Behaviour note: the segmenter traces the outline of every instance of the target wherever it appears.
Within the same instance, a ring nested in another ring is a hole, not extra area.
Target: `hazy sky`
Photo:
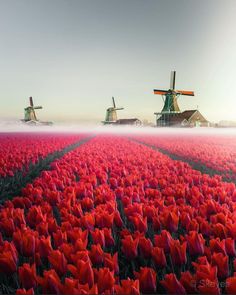
[[[28,103],[28,97],[33,96],[35,103],[42,105],[44,109],[38,111],[38,118],[52,120],[90,120],[99,121],[104,119],[106,108],[110,106],[113,95],[118,105],[126,108],[119,113],[120,118],[129,117],[136,117],[154,122],[156,117],[152,114],[162,109],[163,103],[161,97],[153,94],[153,88],[169,88],[170,70],[177,70],[176,84],[178,89],[195,91],[196,97],[179,97],[179,103],[181,110],[192,109],[197,107],[207,119],[214,121],[225,119],[236,120],[236,96],[234,91],[236,78],[236,0],[230,0],[103,0],[34,0],[0,0],[0,118],[23,118],[23,109]]]

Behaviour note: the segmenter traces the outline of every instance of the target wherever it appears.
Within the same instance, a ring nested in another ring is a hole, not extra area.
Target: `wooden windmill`
[[[117,108],[116,105],[114,97],[112,97],[112,102],[113,106],[108,108],[106,111],[105,121],[102,122],[105,124],[113,124],[117,122],[117,112],[118,110],[122,110],[124,109],[123,107]]]
[[[29,97],[29,106],[25,108],[24,109],[24,119],[22,121],[25,123],[32,125],[52,125],[52,122],[43,122],[38,120],[36,116],[35,110],[42,109],[42,106],[34,106],[33,100],[32,97]]]
[[[24,109],[24,120],[25,122],[34,121],[38,121],[37,117],[36,116],[35,110],[40,109],[42,109],[42,106],[34,106],[33,100],[32,97],[29,97],[29,101],[30,105]]]
[[[168,126],[170,120],[176,117],[177,119],[177,114],[181,113],[179,106],[177,101],[180,95],[193,96],[194,96],[194,92],[192,91],[180,90],[176,90],[175,87],[176,71],[172,71],[171,74],[170,82],[170,86],[169,90],[154,89],[154,94],[161,95],[162,95],[163,100],[164,104],[162,111],[158,113],[154,113],[157,117],[157,122],[159,122],[160,123],[156,125],[167,126]]]

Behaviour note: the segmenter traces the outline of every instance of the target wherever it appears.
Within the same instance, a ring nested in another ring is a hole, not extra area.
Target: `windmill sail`
[[[177,102],[179,95],[183,95],[194,96],[194,92],[192,91],[179,90],[175,91],[176,71],[172,71],[171,73],[170,82],[170,89],[168,90],[154,89],[154,94],[161,95],[165,95],[164,106],[161,112],[162,113],[179,113],[180,111],[180,109]]]
[[[114,97],[112,97],[113,107],[116,108],[115,100]]]
[[[194,96],[194,92],[192,91],[179,90],[175,91],[179,94],[189,96]]]
[[[170,84],[170,89],[173,90],[175,89],[175,83],[176,71],[172,71],[171,73]]]
[[[32,97],[29,97],[30,106],[33,107],[33,101]]]
[[[166,90],[154,89],[154,94],[163,95],[165,95],[169,92]]]

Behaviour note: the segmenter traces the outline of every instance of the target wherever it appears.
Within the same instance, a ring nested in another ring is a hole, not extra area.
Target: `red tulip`
[[[62,294],[72,294],[70,295],[82,294],[82,293],[79,287],[79,283],[77,279],[69,278],[65,278],[64,286],[63,284],[62,287]],[[87,284],[86,286],[88,286]]]
[[[64,242],[67,242],[67,233],[65,232],[60,231],[62,230],[58,230],[55,232],[53,232],[53,237],[54,245],[56,249],[61,246]]]
[[[68,270],[72,273],[75,278],[78,278],[81,284],[88,284],[91,289],[94,283],[94,274],[92,269],[91,264],[89,260],[85,261],[81,260],[78,260],[77,265],[77,267],[76,267],[72,265],[68,265]]]
[[[112,189],[116,189],[118,185],[117,180],[116,178],[112,177],[110,177],[109,182]]]
[[[39,238],[39,252],[41,257],[48,257],[52,250],[53,250],[52,248],[51,241],[51,237],[49,236],[46,238],[43,236]]]
[[[153,228],[155,231],[159,231],[161,228],[161,224],[160,220],[158,216],[154,216],[156,217],[153,217]]]
[[[225,242],[225,240],[220,241],[220,240],[221,239],[218,238],[210,240],[210,243],[209,241],[210,248],[212,252],[221,253],[225,255],[226,255]]]
[[[91,230],[93,230],[94,229],[95,221],[94,215],[90,214],[92,213],[89,213],[85,214],[85,215],[81,217],[81,226],[86,229]]]
[[[234,241],[232,238],[226,238],[225,241],[225,246],[227,255],[232,256],[236,256],[235,242]]]
[[[171,273],[165,275],[165,279],[161,281],[160,280],[161,285],[165,287],[167,293],[170,294],[186,294],[186,290],[185,289],[178,279],[177,279],[175,274]]]
[[[155,208],[151,206],[145,206],[143,210],[143,213],[144,217],[147,217],[148,222],[152,222],[154,217],[156,217],[156,215],[158,212],[159,211]]]
[[[88,239],[88,230],[84,230],[84,231],[80,228],[74,228],[70,230],[66,230],[68,239],[68,241],[74,243],[72,244],[76,243],[77,240],[80,239],[84,241]]]
[[[190,255],[203,255],[204,253],[204,248],[205,240],[201,234],[199,234],[195,231],[191,231],[187,237],[186,238],[188,243],[188,247],[190,252]]]
[[[191,220],[190,215],[188,213],[184,212],[180,215],[180,217],[181,225],[185,228],[190,224]]]
[[[204,220],[202,220],[199,222],[200,232],[204,235],[208,237],[211,235],[211,230],[212,232],[211,225],[207,222],[209,221],[202,219]]]
[[[120,236],[122,239],[126,237],[127,236],[131,235],[131,232],[127,229],[125,228],[120,231]]]
[[[162,230],[160,235],[155,235],[154,238],[154,245],[160,248],[163,248],[165,251],[165,253],[169,253],[170,249],[171,242],[173,239],[169,232],[165,230]]]
[[[224,279],[229,276],[229,261],[228,256],[225,255],[221,253],[213,253],[212,258],[212,265],[216,265],[218,270],[218,276],[220,279]]]
[[[228,236],[229,236],[235,240],[236,238],[236,222],[233,223],[229,222],[226,224],[227,233],[228,231]]]
[[[147,229],[147,217],[144,217],[144,219],[141,215],[137,214],[135,216],[131,216],[130,218],[132,221],[136,230],[143,233],[146,233]]]
[[[70,259],[72,262],[73,263],[78,266],[78,262],[81,261],[85,262],[89,261],[90,265],[91,263],[91,261],[89,256],[89,252],[88,250],[84,250],[82,251],[78,251],[74,254],[72,254],[70,255]]]
[[[48,230],[50,234],[52,234],[58,231],[56,230],[59,230],[59,225],[58,227],[56,220],[54,218],[50,218],[50,216],[47,220],[48,226]]]
[[[87,239],[83,240],[81,239],[77,239],[75,244],[74,247],[75,251],[79,251],[86,250],[87,245],[88,241]]]
[[[81,206],[84,211],[87,210],[85,211],[89,211],[93,209],[94,207],[94,205],[93,200],[87,197],[85,199],[84,197],[81,201]]]
[[[19,276],[19,280],[23,288],[27,289],[34,288],[36,287],[37,283],[36,278],[37,280],[36,273],[36,267],[34,263],[31,267],[29,264],[25,263],[24,262],[23,266],[19,267],[18,270]]]
[[[142,258],[143,257],[147,259],[151,257],[152,251],[152,244],[150,240],[151,239],[146,239],[145,237],[141,237],[139,240],[139,247]]]
[[[181,272],[181,275],[180,282],[185,289],[188,294],[194,294],[198,293],[197,288],[197,283],[195,275],[193,275],[188,271],[184,272]]]
[[[10,275],[17,271],[17,267],[16,262],[13,255],[11,251],[5,251],[2,253],[0,253],[0,272],[3,273],[7,273],[5,274]]]
[[[73,252],[74,254],[74,248],[72,244],[67,243],[63,243],[59,248],[59,249],[64,255],[67,260],[67,261],[71,262],[72,254]]]
[[[152,252],[152,257],[155,264],[158,268],[162,268],[166,267],[167,263],[166,265],[166,257],[164,251],[164,249],[157,247],[153,247]]]
[[[215,224],[212,226],[214,235],[215,237],[219,237],[221,239],[225,239],[227,237],[227,233],[226,229],[224,225],[220,223],[216,223],[218,224]]]
[[[52,270],[44,271],[43,276],[44,277],[39,277],[37,278],[39,285],[41,285],[43,293],[46,294],[61,294],[62,286],[60,279],[55,271],[56,270],[50,269]]]
[[[162,217],[162,222],[164,226],[168,231],[172,232],[176,232],[178,228],[179,221],[179,217],[173,212],[167,211]]]
[[[39,224],[37,224],[36,229],[39,234],[40,235],[44,235],[46,238],[49,234],[48,229],[48,223],[46,222],[42,222]]]
[[[101,212],[103,213],[99,213],[95,215],[96,220],[96,224],[98,227],[99,228],[112,228],[113,224],[114,216],[114,212],[110,214],[107,213],[109,212]]]
[[[9,252],[15,264],[19,263],[18,262],[18,253],[13,243],[12,242],[4,241],[0,247],[0,254],[6,254],[4,253]]]
[[[96,244],[98,245],[93,245],[91,246],[91,250],[89,252],[89,256],[91,260],[94,265],[98,264],[102,264],[104,259],[104,253],[100,245],[101,244]]]
[[[55,269],[58,274],[58,275],[62,276],[66,273],[67,269],[67,261],[63,253],[62,253],[58,250],[52,250],[49,255],[48,258],[49,261],[53,268]]]
[[[23,256],[28,257],[30,257],[34,255],[35,253],[35,243],[36,245],[35,237],[29,232],[25,232],[22,236],[22,252]]]
[[[198,232],[199,230],[199,224],[196,219],[192,219],[188,225],[186,227],[187,231],[191,232],[189,231],[194,231]]]
[[[118,275],[119,273],[118,254],[119,253],[115,253],[112,257],[111,254],[107,253],[105,253],[104,262],[104,266],[107,267],[116,274]]]
[[[139,287],[139,280],[132,280],[128,278],[127,280],[121,280],[121,285],[115,285],[115,288],[116,294],[125,295],[133,294],[134,295],[138,295],[140,294]]]
[[[196,271],[196,278],[197,282],[204,281],[208,279],[209,281],[213,282],[217,281],[217,267],[215,266],[211,266],[207,260],[205,256],[203,257],[199,257],[197,261],[198,262],[192,262],[192,265],[195,267]]]
[[[126,235],[124,239],[122,239],[122,251],[128,259],[134,259],[138,254],[138,247],[139,239],[136,238],[134,241],[131,235],[128,235],[127,237]]]
[[[38,224],[41,222],[45,222],[46,221],[46,217],[45,216],[42,212],[42,210],[40,206],[32,206],[29,210],[28,214],[26,219],[29,225],[33,228]]]
[[[111,247],[115,245],[115,244],[112,234],[111,229],[105,228],[103,229],[105,240],[105,246],[107,247]]]
[[[95,244],[100,244],[103,249],[105,246],[105,240],[104,231],[100,229],[96,228],[93,232],[92,230],[91,233],[94,245]]]
[[[151,268],[145,267],[141,267],[139,272],[135,272],[134,270],[135,277],[139,280],[140,285],[140,289],[142,293],[146,294],[155,293],[156,291],[156,272]]]
[[[0,228],[2,233],[4,233],[4,235],[8,237],[12,237],[13,234],[15,230],[15,227],[14,222],[12,218],[3,218],[2,220],[1,218],[0,224]]]
[[[114,276],[114,272],[112,272],[108,269],[110,268],[101,268],[98,270],[95,269],[96,278],[98,289],[99,294],[103,293],[104,292],[110,292],[107,294],[111,294],[111,291],[114,286],[115,282]]]
[[[69,278],[65,278],[65,283],[62,287],[62,290],[63,288],[62,294],[70,294],[74,295],[83,294],[98,294],[97,285],[95,284],[90,290],[88,284],[84,285],[79,284],[78,280]]]
[[[186,263],[187,262],[186,251],[187,243],[185,242],[181,245],[179,241],[180,240],[173,240],[171,241],[170,250],[171,258],[174,265],[181,265]]]

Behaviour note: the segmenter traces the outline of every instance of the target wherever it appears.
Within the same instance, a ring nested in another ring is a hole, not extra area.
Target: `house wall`
[[[209,122],[205,119],[199,111],[198,111],[196,112],[195,112],[189,120],[189,125],[192,126],[200,126],[205,127],[209,126]]]

